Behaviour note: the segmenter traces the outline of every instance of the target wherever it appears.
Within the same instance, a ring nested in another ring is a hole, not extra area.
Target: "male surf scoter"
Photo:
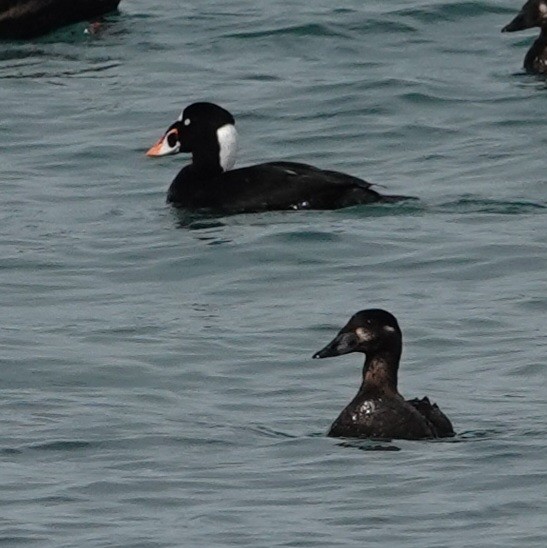
[[[0,38],[9,39],[20,39],[31,38],[42,35],[59,27],[100,16],[118,8],[120,0],[0,0]]]
[[[358,204],[365,204],[377,202],[395,202],[410,198],[402,196],[385,196],[373,189],[371,184],[360,179],[340,172],[320,169],[306,164],[291,162],[270,162],[232,170],[235,163],[237,144],[237,133],[233,116],[225,109],[212,103],[200,102],[188,106],[182,113],[177,121],[170,126],[162,138],[147,152],[147,156],[161,156],[183,152],[192,153],[192,163],[181,170],[168,189],[167,201],[179,207],[194,210],[206,209],[217,212],[236,213],[294,209],[336,209]]]
[[[542,74],[547,74],[547,0],[528,0],[524,5],[516,17],[502,29],[502,32],[511,32],[518,31],[538,26],[541,30],[540,35],[535,41],[527,53],[524,60],[524,67],[527,72]]]
[[[384,439],[420,439],[450,437],[455,435],[451,422],[435,404],[431,404],[428,398],[405,401],[397,389],[397,373],[402,350],[402,334],[396,319],[391,313],[380,309],[367,309],[354,314],[346,325],[328,345],[314,355],[313,358],[325,358],[355,352],[360,352],[366,355],[361,386],[356,396],[333,423],[328,433],[330,437],[350,437]]]

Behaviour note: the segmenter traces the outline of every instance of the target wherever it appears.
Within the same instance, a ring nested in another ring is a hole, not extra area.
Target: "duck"
[[[192,162],[181,170],[172,182],[167,192],[167,202],[177,207],[192,210],[206,210],[223,213],[251,213],[276,210],[324,210],[337,209],[359,204],[382,203],[392,203],[414,198],[404,196],[382,195],[369,183],[356,177],[336,171],[321,169],[307,164],[289,161],[275,161],[234,169],[236,158],[238,136],[233,115],[222,107],[210,102],[197,102],[186,107],[178,118],[146,153],[150,158],[180,153],[192,153]]]
[[[313,355],[314,359],[328,358],[356,352],[364,353],[366,357],[363,370],[363,379],[357,395],[353,399],[343,410],[332,424],[328,432],[329,437],[416,440],[453,437],[455,433],[451,422],[435,403],[431,403],[428,397],[405,400],[398,390],[398,371],[402,350],[402,332],[394,315],[384,309],[366,309],[355,313],[329,344]]]
[[[502,28],[502,32],[513,32],[535,27],[539,27],[541,31],[539,36],[532,45],[525,57],[524,62],[524,68],[528,73],[543,74],[547,74],[547,0],[528,0],[517,15],[512,21]]]
[[[117,9],[121,0],[0,0],[0,39],[26,39],[41,36],[57,28],[77,22],[97,17]]]

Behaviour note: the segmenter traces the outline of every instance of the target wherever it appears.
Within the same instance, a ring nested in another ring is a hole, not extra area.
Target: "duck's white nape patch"
[[[219,145],[219,161],[223,171],[227,171],[233,168],[235,164],[237,152],[238,136],[236,128],[233,124],[226,124],[217,130],[217,138]]]
[[[391,326],[387,325],[386,326],[385,324],[384,329],[387,332],[391,332],[389,333],[395,332],[395,328]]]
[[[540,2],[538,6],[539,11],[543,19],[544,18],[545,18],[547,14],[547,3],[543,2]]]

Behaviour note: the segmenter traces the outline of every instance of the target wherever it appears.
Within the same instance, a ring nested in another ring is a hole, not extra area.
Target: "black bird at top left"
[[[45,34],[60,27],[98,17],[109,12],[116,10],[121,0],[0,0],[0,39],[29,39]]]

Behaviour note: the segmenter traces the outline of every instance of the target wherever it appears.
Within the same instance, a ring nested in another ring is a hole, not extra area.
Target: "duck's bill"
[[[157,157],[170,155],[178,153],[180,150],[180,143],[178,139],[178,133],[176,129],[171,129],[150,148],[146,153],[147,156],[152,157]]]
[[[508,24],[502,28],[502,32],[513,32],[523,30],[531,27],[527,22],[524,14],[521,12]]]
[[[337,356],[353,352],[359,344],[359,341],[356,334],[352,332],[343,332],[345,333],[340,333],[326,346],[321,350],[313,355],[312,358],[315,359],[325,358]]]

